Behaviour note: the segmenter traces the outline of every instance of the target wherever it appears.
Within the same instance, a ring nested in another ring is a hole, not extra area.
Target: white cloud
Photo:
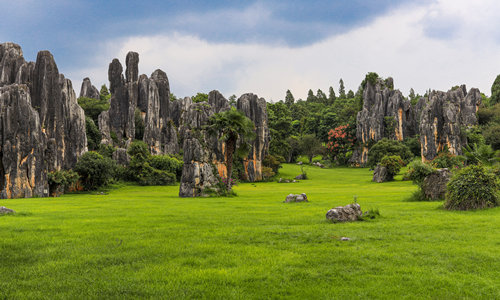
[[[117,57],[123,62],[128,51],[137,51],[140,55],[140,73],[150,74],[157,68],[163,69],[169,76],[172,91],[178,96],[192,95],[199,91],[207,92],[217,88],[227,97],[234,93],[238,95],[247,92],[253,92],[266,99],[278,100],[284,98],[285,90],[290,89],[296,97],[305,98],[308,90],[321,88],[325,93],[331,84],[337,91],[339,78],[343,78],[347,88],[355,91],[367,72],[375,71],[383,77],[392,76],[395,80],[395,86],[406,94],[411,87],[423,95],[427,88],[446,90],[455,85],[465,83],[470,87],[477,87],[487,94],[494,79],[500,72],[500,55],[499,26],[495,13],[500,5],[491,0],[477,1],[458,1],[442,0],[423,6],[405,6],[381,16],[369,24],[311,45],[295,48],[279,45],[268,45],[256,43],[211,43],[199,37],[177,33],[151,36],[135,36],[103,44],[101,54],[87,70],[73,70],[68,75],[73,78],[91,77],[94,82],[107,83],[107,66],[113,57]],[[433,29],[442,29],[438,34],[430,35]]]

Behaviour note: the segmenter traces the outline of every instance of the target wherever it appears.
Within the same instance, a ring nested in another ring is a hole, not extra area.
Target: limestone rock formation
[[[393,89],[393,81],[391,77],[385,80],[378,78],[374,84],[367,79],[363,93],[363,107],[357,116],[357,127],[356,138],[361,144],[361,148],[355,152],[353,159],[356,163],[363,165],[367,162],[368,148],[368,144],[375,142],[385,137],[400,140],[416,135],[416,122],[410,101],[405,99],[401,92]]]
[[[362,215],[362,213],[360,205],[356,203],[352,203],[354,204],[349,204],[343,207],[342,206],[336,207],[332,209],[329,210],[326,215],[326,219],[335,222],[357,221]]]
[[[2,122],[2,152],[1,191],[2,197],[11,198],[47,195],[47,172],[72,168],[80,155],[87,151],[87,142],[85,130],[85,120],[84,111],[78,106],[75,93],[70,80],[66,79],[59,71],[52,55],[47,51],[40,51],[37,56],[36,63],[25,61],[20,46],[13,43],[0,44],[0,87],[2,87],[2,111],[0,115]]]
[[[122,148],[118,148],[113,152],[112,157],[114,161],[116,161],[117,164],[123,166],[128,166],[130,161],[130,158],[128,154],[126,149]]]
[[[109,66],[108,77],[110,84],[110,91],[112,95],[110,101],[110,109],[99,116],[99,127],[103,137],[102,143],[109,144],[126,148],[133,139],[142,139],[149,147],[152,154],[171,154],[179,152],[179,144],[177,137],[175,123],[172,119],[170,105],[170,90],[168,78],[165,72],[159,69],[153,72],[149,78],[145,75],[139,75],[138,65],[139,61],[139,53],[129,52],[126,57],[126,65],[125,78],[123,74],[123,68],[118,59],[114,59]],[[144,125],[143,133],[136,132],[135,124],[138,117]]]
[[[437,156],[438,152],[447,148],[450,153],[457,155],[462,155],[462,148],[466,143],[466,136],[462,130],[477,124],[477,119],[476,114],[477,108],[481,101],[481,96],[479,90],[474,88],[467,92],[465,84],[460,87],[446,92],[436,91],[431,92],[425,101],[425,105],[421,113],[420,126],[419,124],[422,159],[425,161],[430,160]]]
[[[447,184],[451,177],[451,172],[446,168],[442,169],[439,169],[425,178],[422,184],[422,191],[427,199],[432,200],[441,200],[445,198]]]
[[[244,159],[245,179],[252,182],[262,180],[262,162],[264,158],[268,153],[269,147],[270,137],[268,125],[268,119],[266,105],[266,101],[262,98],[258,98],[258,96],[250,93],[251,94],[245,94],[240,97],[237,102],[237,109],[241,110],[246,116],[254,122],[255,126],[256,137],[251,145],[251,149],[248,158]]]
[[[89,78],[87,77],[86,79],[85,77],[82,83],[79,98],[83,97],[95,99],[100,99],[100,93],[98,89],[94,86],[92,84]]]
[[[11,209],[7,208],[3,206],[1,206],[0,209],[0,215],[5,214],[11,214],[15,213],[15,211]]]
[[[377,165],[375,169],[374,170],[373,178],[372,181],[379,183],[380,183],[388,181],[390,180],[387,168],[385,166]]]
[[[44,133],[43,133],[38,113],[31,105],[31,100],[27,85],[14,84],[0,88],[0,186],[1,198],[14,198],[38,196],[47,196],[47,177],[45,161],[45,150],[46,138]]]
[[[284,202],[286,203],[297,202],[308,202],[308,199],[306,194],[304,193],[300,194],[289,194],[286,198]]]

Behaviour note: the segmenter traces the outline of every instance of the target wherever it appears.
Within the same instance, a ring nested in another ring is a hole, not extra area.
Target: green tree
[[[106,185],[110,182],[113,176],[116,165],[114,161],[110,158],[106,158],[95,152],[91,151],[85,153],[79,158],[77,163],[73,169],[80,175],[81,182],[85,190],[94,190]]]
[[[84,111],[85,115],[91,118],[94,122],[96,125],[98,122],[98,117],[100,113],[109,109],[110,105],[109,101],[106,99],[97,99],[82,97],[77,100],[79,105],[81,106]]]
[[[398,141],[385,138],[380,140],[374,145],[370,149],[368,153],[368,160],[367,165],[372,168],[376,166],[380,162],[383,157],[387,155],[392,156],[396,155],[401,157],[404,163],[408,163],[414,158],[413,154],[408,147],[399,141]]]
[[[344,83],[342,78],[341,80],[340,78],[339,83],[339,97],[337,98],[342,99],[346,99],[346,95]]]
[[[500,103],[500,75],[498,75],[495,80],[491,88],[491,93],[490,104],[493,105],[497,103]]]
[[[227,191],[231,191],[231,183],[232,173],[233,159],[235,152],[238,157],[243,157],[247,155],[250,149],[249,141],[255,138],[254,123],[240,111],[233,107],[229,110],[215,114],[210,117],[208,130],[212,134],[221,134],[221,140],[225,141],[226,145],[226,164],[228,180],[226,180],[226,187]],[[239,139],[239,146],[237,150],[238,142]]]
[[[336,98],[335,92],[332,86],[329,87],[328,104],[331,105],[335,102]]]
[[[98,127],[97,127],[92,119],[88,116],[85,117],[86,125],[87,145],[89,150],[92,151],[97,150],[100,144],[102,137]]]
[[[234,94],[232,95],[228,98],[229,102],[230,105],[232,106],[236,106],[237,100],[237,96]]]
[[[100,100],[108,102],[111,96],[105,84],[104,83],[101,87],[100,92]]]
[[[325,93],[320,89],[318,89],[317,92],[316,97],[316,101],[320,103],[327,104],[327,97]]]
[[[196,95],[192,97],[192,99],[193,103],[206,102],[208,102],[208,94],[202,93],[197,93]]]
[[[346,96],[348,99],[351,99],[355,97],[355,95],[353,91],[351,90],[349,90]]]
[[[299,142],[300,144],[301,153],[307,156],[309,160],[309,163],[312,163],[312,158],[313,160],[314,156],[318,155],[324,152],[324,150],[321,141],[313,134],[309,134],[301,137]]]
[[[317,102],[317,98],[316,97],[311,89],[309,89],[308,94],[306,101],[309,102]]]
[[[290,107],[294,104],[295,100],[293,95],[290,90],[287,90],[286,93],[285,100],[285,104],[289,107]]]

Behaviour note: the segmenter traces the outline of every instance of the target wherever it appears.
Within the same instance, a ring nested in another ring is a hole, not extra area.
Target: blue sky
[[[53,53],[60,70],[72,80],[77,94],[83,77],[89,76],[97,86],[107,82],[107,65],[115,56],[123,62],[127,51],[132,50],[140,53],[140,71],[149,74],[158,67],[167,72],[173,92],[179,96],[193,95],[198,91],[221,90],[226,96],[253,91],[267,99],[280,100],[288,87],[298,97],[304,97],[309,88],[327,90],[331,84],[337,89],[338,81],[342,76],[348,88],[355,90],[367,72],[374,71],[383,76],[394,76],[396,85],[405,93],[412,87],[422,92],[429,88],[444,89],[462,83],[479,87],[489,95],[489,87],[500,69],[498,53],[500,30],[494,13],[500,6],[491,0],[464,1],[439,0],[407,1],[384,0],[368,1],[355,0],[347,1],[87,1],[44,1],[26,0],[10,1],[0,0],[3,11],[0,18],[0,42],[13,41],[22,46],[26,59],[35,60],[37,51],[47,49]]]

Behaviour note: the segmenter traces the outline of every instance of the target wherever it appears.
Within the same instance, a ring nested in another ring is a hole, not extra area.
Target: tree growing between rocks
[[[233,160],[235,153],[239,158],[244,158],[250,152],[250,146],[249,142],[256,137],[254,130],[255,124],[240,111],[233,107],[231,109],[212,115],[209,121],[208,130],[210,134],[221,134],[221,140],[225,142],[226,146],[225,162],[227,170],[227,179],[225,183],[227,191],[231,190],[231,180],[228,179],[232,177]]]

